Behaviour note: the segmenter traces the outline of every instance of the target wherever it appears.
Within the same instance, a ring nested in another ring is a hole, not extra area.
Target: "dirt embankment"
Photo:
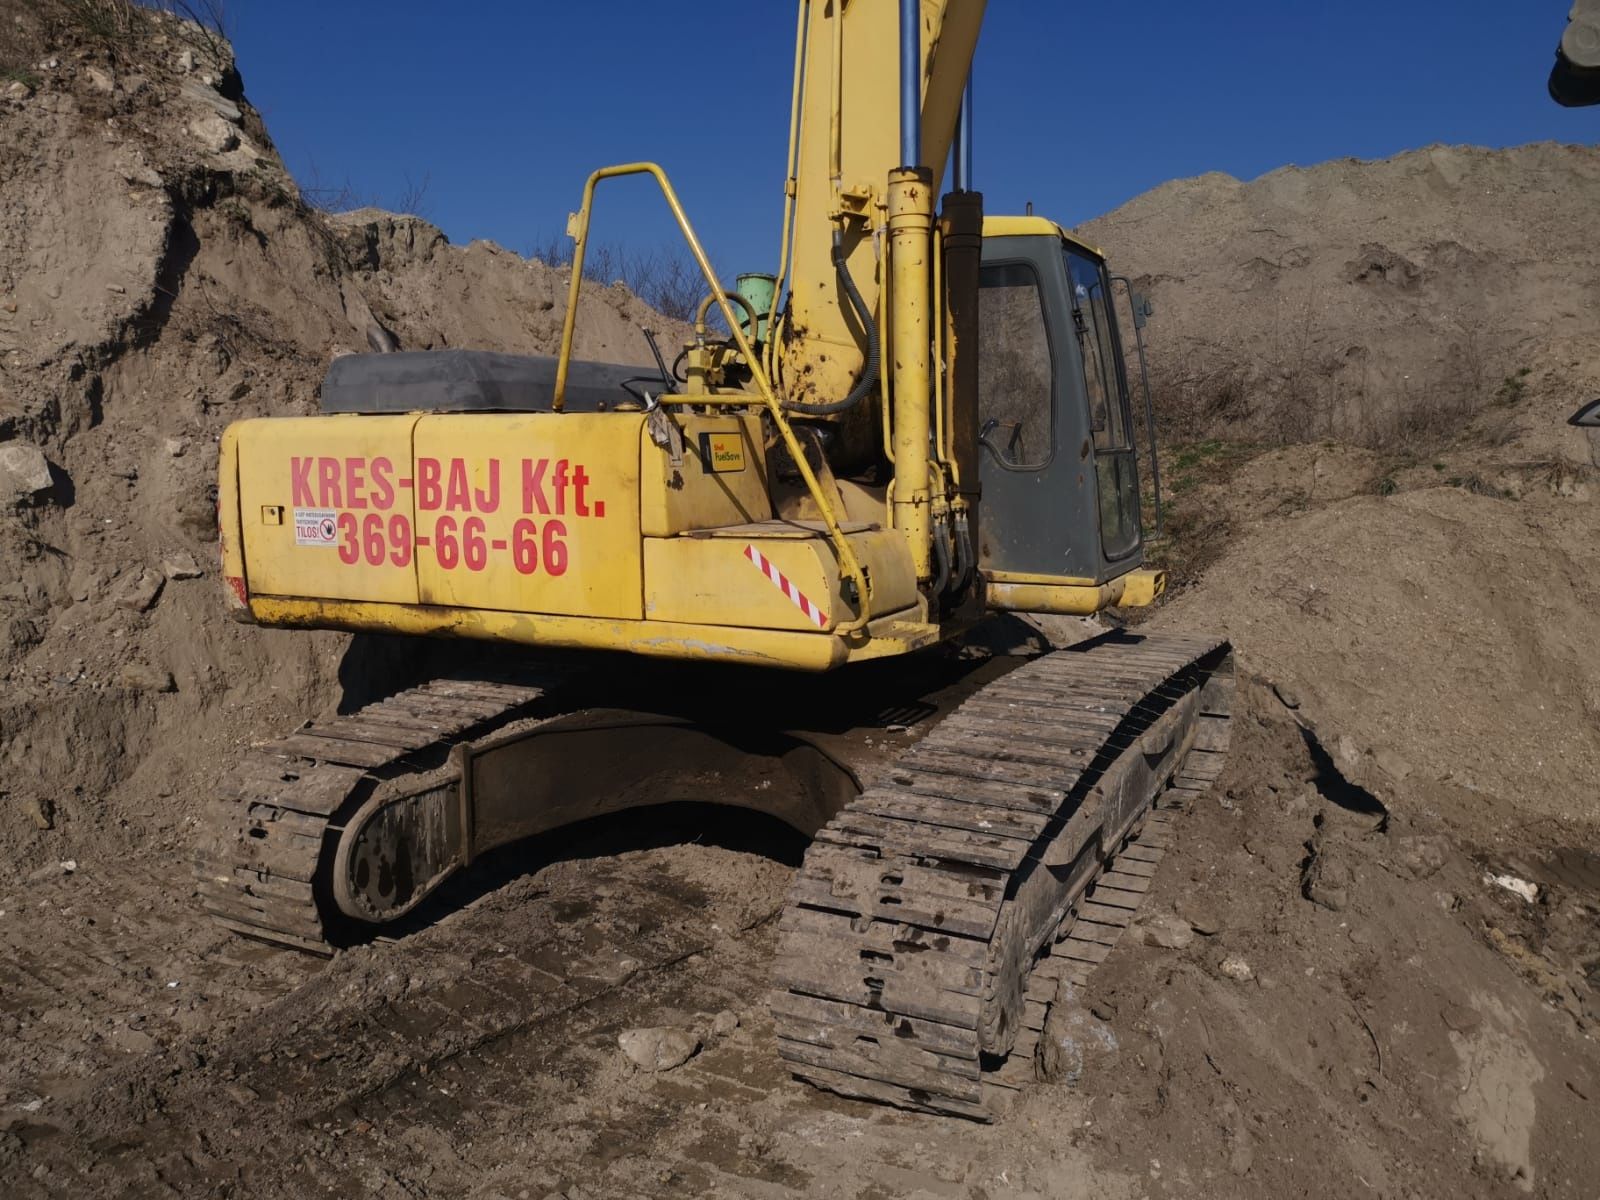
[[[0,870],[27,871],[175,825],[183,786],[211,774],[234,746],[338,701],[337,671],[349,639],[240,631],[222,616],[215,581],[215,445],[222,427],[238,417],[311,412],[330,356],[367,349],[370,331],[382,326],[406,349],[464,346],[553,353],[565,306],[565,277],[486,242],[457,248],[423,220],[368,210],[329,218],[304,204],[244,91],[227,45],[178,22],[141,15],[103,31],[82,25],[86,5],[0,1],[0,411],[0,813]],[[585,289],[576,352],[587,358],[649,362],[639,326],[668,326],[620,288]]]
[[[1168,532],[1151,557],[1176,571],[1177,591],[1147,627],[1227,630],[1256,689],[1235,778],[1194,836],[1209,842],[1185,888],[1213,889],[1258,932],[1248,953],[1273,962],[1257,985],[1283,992],[1263,1026],[1205,979],[1126,959],[1143,1019],[1163,1081],[1145,1110],[1162,1145],[1174,1120],[1233,1149],[1228,1168],[1257,1184],[1264,1168],[1257,1141],[1284,1107],[1321,1108],[1335,1134],[1295,1147],[1266,1133],[1284,1192],[1307,1166],[1386,1195],[1425,1191],[1372,1135],[1351,1132],[1405,1094],[1406,1121],[1462,1134],[1452,1156],[1474,1156],[1481,1176],[1463,1195],[1503,1186],[1550,1195],[1584,1194],[1573,1130],[1594,1119],[1588,1083],[1600,1002],[1600,801],[1600,655],[1597,443],[1565,418],[1600,386],[1594,331],[1600,324],[1600,265],[1584,242],[1600,192],[1600,153],[1586,147],[1539,145],[1501,151],[1438,146],[1383,161],[1282,169],[1248,184],[1217,175],[1163,185],[1086,230],[1156,301],[1150,344],[1168,504]],[[1310,1063],[1291,1048],[1284,1021],[1293,1020],[1318,1063],[1298,1101],[1284,1092]],[[1261,824],[1302,833],[1281,862]],[[1173,1055],[1174,1028],[1192,1033],[1188,1069]],[[1243,1055],[1266,1073],[1241,1079],[1225,1060]]]

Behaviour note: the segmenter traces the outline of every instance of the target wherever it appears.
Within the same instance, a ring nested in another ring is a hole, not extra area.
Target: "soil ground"
[[[1267,684],[1247,683],[1230,770],[1184,822],[1144,916],[1175,912],[1199,933],[1183,949],[1124,943],[1079,997],[1079,1058],[1062,1081],[1040,1084],[996,1126],[894,1112],[831,1097],[788,1079],[773,1053],[764,1002],[777,914],[804,843],[766,819],[694,808],[587,828],[504,854],[455,885],[441,916],[408,936],[343,952],[330,963],[229,939],[212,930],[150,852],[77,864],[6,899],[0,973],[8,1044],[0,1176],[13,1196],[297,1195],[1018,1197],[1587,1195],[1600,1162],[1589,1131],[1600,1082],[1593,993],[1562,980],[1534,945],[1594,948],[1595,864],[1563,874],[1555,857],[1533,871],[1548,891],[1538,908],[1483,880],[1486,868],[1430,823],[1394,813],[1319,767],[1293,713]],[[671,1025],[697,1034],[701,1052],[672,1072],[639,1074],[617,1048],[621,1031]],[[1243,959],[1249,979],[1224,974],[1224,959]]]

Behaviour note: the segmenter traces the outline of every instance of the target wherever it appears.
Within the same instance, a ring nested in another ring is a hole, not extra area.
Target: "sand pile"
[[[1277,170],[1248,183],[1218,173],[1164,184],[1085,226],[1082,232],[1155,301],[1151,359],[1169,427],[1183,433],[1298,440],[1331,437],[1379,446],[1445,428],[1504,395],[1507,377],[1569,362],[1569,349],[1593,338],[1600,254],[1587,234],[1600,201],[1600,148],[1543,143],[1504,150],[1438,145],[1372,163],[1351,159]]]
[[[215,445],[225,424],[240,417],[311,412],[330,356],[367,349],[370,331],[382,326],[406,349],[458,346],[553,353],[567,286],[561,273],[484,242],[458,248],[424,220],[367,210],[330,218],[306,206],[244,91],[228,47],[192,25],[135,11],[128,23],[96,31],[80,24],[81,6],[1,1],[0,10],[0,705],[0,863],[21,865],[81,855],[107,833],[120,844],[142,831],[171,828],[185,785],[208,778],[233,747],[338,701],[337,671],[349,639],[244,631],[225,620],[215,581]],[[640,325],[675,332],[620,287],[586,289],[576,351],[583,357],[648,363]]]

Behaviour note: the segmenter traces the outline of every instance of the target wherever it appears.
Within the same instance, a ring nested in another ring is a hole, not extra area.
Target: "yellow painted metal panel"
[[[933,168],[936,194],[955,132],[957,115],[985,11],[983,0],[921,0],[923,103],[921,164],[903,163],[899,141],[899,5],[883,2],[809,5],[798,129],[789,328],[778,349],[793,401],[836,401],[851,391],[865,357],[858,324],[838,284],[832,240],[841,206],[863,218],[849,221],[844,243],[849,270],[869,309],[876,311],[884,278],[879,269],[880,246],[871,229],[883,218],[874,201],[882,202],[889,173],[897,167],[921,165]],[[835,12],[843,22],[837,73],[834,58]],[[838,134],[838,161],[834,155],[834,134]]]
[[[1099,586],[990,583],[986,590],[986,603],[991,609],[1066,615],[1090,615],[1119,604],[1124,588],[1123,579],[1118,579]]]
[[[1026,584],[1034,584],[1056,586],[1066,585],[1084,587],[1095,587],[1099,585],[1094,578],[1005,571],[1001,570],[984,570],[984,578],[993,583]]]
[[[219,449],[218,492],[219,546],[222,576],[230,613],[243,620],[247,612],[247,586],[239,500],[238,457],[238,426],[230,425],[223,433]]]
[[[1166,591],[1165,571],[1137,569],[1097,586],[1092,580],[1005,572],[986,572],[988,607],[1002,610],[1087,615],[1109,607],[1148,607]]]
[[[808,671],[824,671],[852,662],[904,654],[936,643],[941,630],[919,622],[915,612],[889,614],[870,623],[863,635],[849,639],[829,634],[650,621],[616,620],[443,607],[253,596],[250,607],[259,624],[284,628],[327,628],[418,636],[444,636],[562,648],[605,649],[670,659],[735,662]]]
[[[766,468],[759,413],[691,414],[666,410],[662,418],[676,423],[681,439],[681,461],[674,466],[671,448],[656,446],[647,427],[640,436],[641,476],[640,522],[645,537],[663,537],[694,530],[749,523],[769,519],[773,515],[766,485]],[[707,456],[721,451],[723,470],[707,470]],[[730,469],[736,451],[743,469]]]
[[[983,223],[983,235],[985,239],[1010,236],[1050,236],[1057,237],[1103,260],[1106,256],[1099,248],[1085,241],[1050,219],[1040,216],[1025,216],[985,215]]]
[[[645,417],[634,413],[493,414],[429,414],[418,419],[414,435],[413,489],[416,510],[418,599],[422,604],[594,617],[636,618],[641,615],[642,574],[639,523],[639,442]]]
[[[412,504],[405,477],[410,474],[413,415],[397,416],[333,416],[253,420],[234,424],[229,432],[237,448],[238,507],[245,575],[254,594],[413,603],[418,599],[414,562]]]
[[[823,537],[736,537],[719,536],[645,539],[645,614],[650,619],[694,624],[741,625],[767,629],[832,630],[849,611],[840,594],[840,574],[830,545]],[[913,570],[904,540],[893,531],[871,530],[848,535],[872,582],[871,607],[874,616],[911,608],[919,601]]]
[[[1130,572],[1123,578],[1125,585],[1120,602],[1121,607],[1146,607],[1152,605],[1166,591],[1167,579],[1166,572],[1158,570],[1141,569]]]

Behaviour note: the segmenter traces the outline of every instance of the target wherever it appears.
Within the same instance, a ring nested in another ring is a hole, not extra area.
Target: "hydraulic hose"
[[[958,589],[964,588],[970,580],[974,566],[970,526],[967,513],[963,510],[955,515],[954,525],[956,549],[956,585]]]
[[[941,597],[950,583],[952,566],[947,522],[941,519],[935,523],[933,541],[937,567],[937,575],[933,583],[932,594]]]
[[[876,387],[881,364],[881,350],[879,333],[871,311],[861,295],[849,271],[840,232],[836,230],[833,235],[832,258],[840,283],[867,335],[867,356],[861,375],[848,395],[838,401],[812,404],[804,403],[791,403],[786,406],[790,411],[806,416],[831,416],[852,410]]]

